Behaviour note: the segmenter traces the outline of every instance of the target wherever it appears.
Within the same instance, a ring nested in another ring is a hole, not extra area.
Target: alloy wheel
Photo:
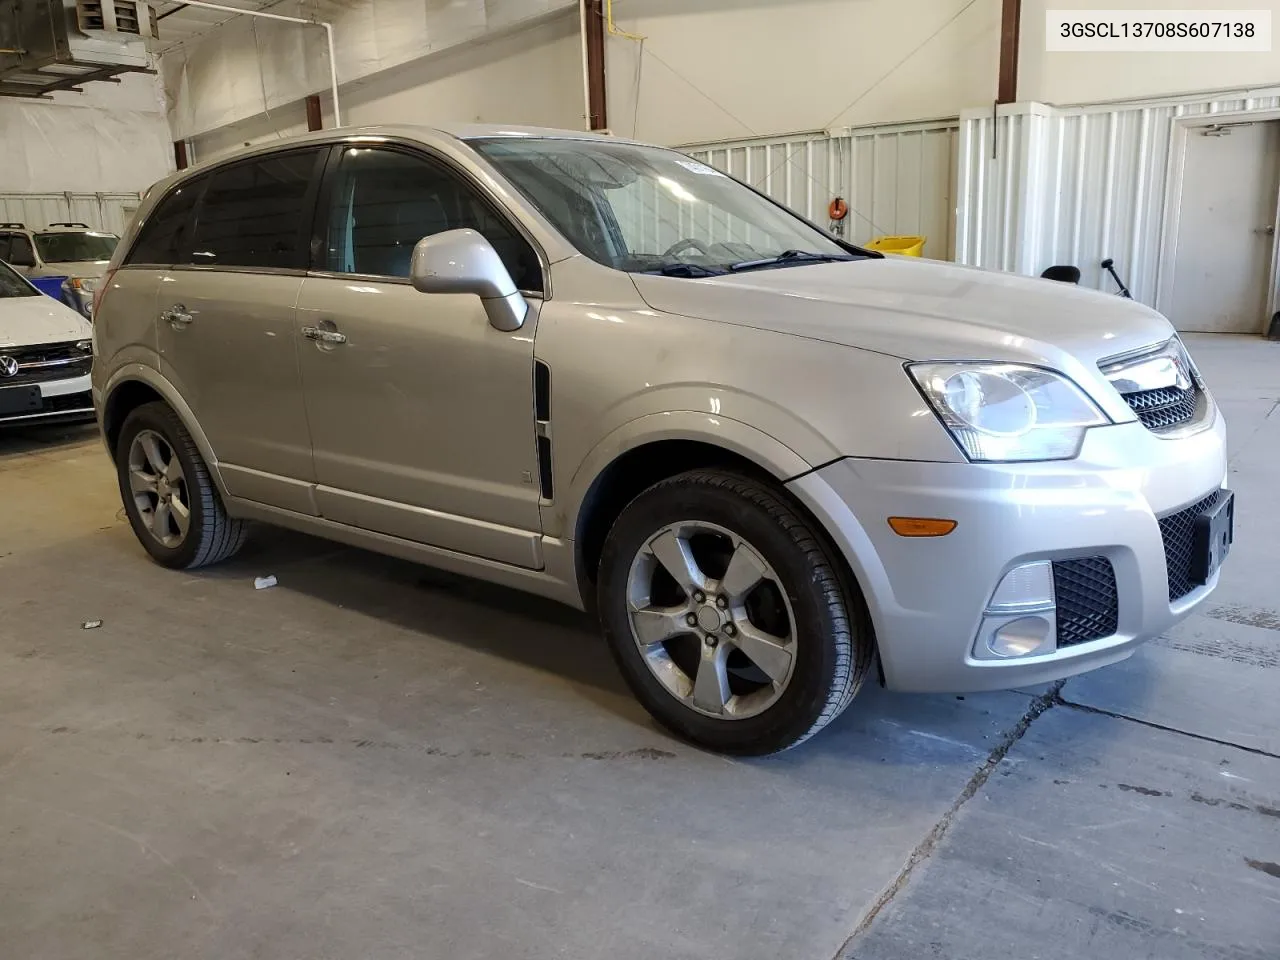
[[[794,672],[796,649],[795,615],[777,573],[758,550],[740,536],[722,526],[702,521],[684,521],[668,524],[648,539],[632,561],[627,582],[627,609],[632,636],[652,674],[671,695],[699,714],[730,720],[755,716],[770,708],[784,692]]]
[[[138,432],[131,443],[128,456],[130,490],[139,516],[150,535],[165,547],[176,548],[185,541],[191,522],[190,501],[186,479],[181,463],[171,444],[157,431],[145,429]]]

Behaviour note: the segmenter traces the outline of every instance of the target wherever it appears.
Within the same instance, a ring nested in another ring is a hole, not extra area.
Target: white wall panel
[[[81,222],[94,229],[120,234],[140,204],[139,194],[69,194],[0,194],[0,222],[20,222],[29,227],[41,227],[56,222]]]
[[[770,137],[805,131],[839,132],[842,128],[955,116],[963,109],[995,99],[1002,0],[932,0],[909,4],[899,0],[613,0],[617,27],[646,39],[642,42],[615,35],[607,42],[609,123],[614,132],[643,140],[668,144]]]
[[[880,235],[918,235],[927,237],[925,256],[949,260],[953,251],[954,193],[958,122],[945,120],[921,123],[855,128],[836,136],[797,136],[684,147],[684,151],[746,182],[819,224],[829,225],[828,206],[835,196],[843,197],[851,208],[842,235],[855,242],[864,242]]]
[[[1035,275],[1052,264],[1077,264],[1081,269],[1083,285],[1114,291],[1114,283],[1099,265],[1104,258],[1112,258],[1135,298],[1151,305],[1156,303],[1176,120],[1189,117],[1280,109],[1280,88],[1218,95],[1057,109],[1034,103],[1002,108],[996,120],[988,112],[966,112],[961,123],[956,257],[959,262]]]
[[[314,27],[241,17],[209,34],[169,49],[160,61],[170,108],[169,120],[176,138],[189,138],[296,104],[309,94],[320,93],[329,110],[329,64],[323,31]],[[316,2],[284,2],[272,7],[272,12],[322,19],[333,23],[339,83],[345,86],[420,60],[435,59],[499,37],[516,35],[550,19],[563,18],[576,23],[577,0],[320,0]],[[581,62],[571,100],[579,119],[582,113]],[[507,83],[501,93],[516,105],[524,92],[521,85]]]
[[[159,84],[154,76],[135,74],[122,77],[120,84],[102,83],[86,85],[84,94],[58,93],[49,101],[0,98],[0,192],[41,193],[117,191],[128,192],[142,190],[172,170],[172,147]]]
[[[561,17],[435,56],[427,56],[363,80],[344,85],[342,92],[343,123],[347,126],[381,123],[498,122],[574,128],[582,125],[581,45],[576,18]],[[304,105],[300,102],[273,107],[270,111],[191,138],[195,162],[205,162],[237,151],[247,143],[257,143],[306,132]],[[324,125],[332,126],[332,114],[325,102]]]
[[[1099,19],[1112,19],[1108,13],[1117,10],[1151,11],[1181,9],[1208,11],[1216,9],[1271,10],[1274,30],[1280,23],[1280,0],[1110,0],[1023,0],[1022,13],[1019,95],[1024,100],[1062,105],[1125,100],[1274,84],[1280,73],[1280,43],[1268,53],[1155,53],[1126,54],[1107,52],[1079,53],[1047,52],[1046,47],[1046,11],[1085,10],[1099,12]]]

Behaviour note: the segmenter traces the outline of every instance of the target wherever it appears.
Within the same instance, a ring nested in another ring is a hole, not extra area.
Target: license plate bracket
[[[38,412],[43,408],[43,399],[39,386],[17,386],[15,387],[0,387],[0,415],[11,415]]]
[[[1229,552],[1234,539],[1234,493],[1225,490],[1216,503],[1195,518],[1193,530],[1193,554],[1191,572],[1194,582],[1198,584],[1207,583],[1219,569]]]

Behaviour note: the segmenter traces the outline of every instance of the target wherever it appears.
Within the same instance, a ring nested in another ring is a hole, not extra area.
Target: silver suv
[[[119,240],[115,234],[92,229],[83,222],[56,222],[42,228],[32,229],[19,222],[0,222],[0,261],[6,261],[33,282],[45,293],[62,300],[85,316],[90,317],[93,296],[98,280],[105,272]]]
[[[878,660],[881,681],[893,689],[961,692],[1037,684],[1120,660],[1206,599],[1233,535],[1222,417],[1167,320],[1135,302],[1036,280],[871,253],[845,244],[734,179],[678,153],[613,138],[533,129],[387,127],[326,132],[257,149],[174,176],[151,189],[112,263],[97,310],[94,397],[130,521],[144,547],[163,565],[186,569],[228,558],[243,542],[246,520],[264,521],[486,579],[594,611],[630,688],[659,721],[679,735],[721,751],[766,754],[801,742],[843,711]]]

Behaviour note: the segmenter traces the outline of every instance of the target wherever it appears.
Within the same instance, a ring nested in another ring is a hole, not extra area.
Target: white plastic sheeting
[[[20,222],[29,227],[39,227],[58,222],[73,222],[84,223],[90,228],[120,234],[138,208],[141,196],[136,193],[108,194],[90,194],[68,193],[64,194],[0,194],[0,222]]]
[[[160,62],[170,106],[170,122],[176,138],[187,138],[253,117],[329,89],[329,68],[323,31],[319,28],[241,17],[212,33],[168,51]],[[577,9],[577,0],[299,0],[275,5],[271,12],[319,19],[333,23],[339,81],[344,85],[419,59],[510,32]],[[519,97],[520,89],[513,88],[509,95]]]
[[[172,144],[156,78],[139,74],[124,77],[120,84],[88,84],[83,94],[59,93],[49,102],[0,97],[0,193],[59,193],[134,192],[142,190],[172,170]]]
[[[1137,300],[1157,305],[1176,121],[1183,117],[1280,109],[1280,88],[1151,101],[1056,108],[1038,104],[1003,106],[994,119],[990,110],[965,112],[961,122],[956,259],[963,263],[1035,275],[1052,264],[1074,264],[1082,269],[1082,284],[1111,291],[1115,285],[1099,264],[1111,257]]]
[[[937,259],[950,259],[953,250],[954,192],[958,126],[956,119],[924,122],[852,128],[837,135],[794,136],[684,147],[687,153],[746,182],[823,226],[829,226],[828,206],[837,195],[845,199],[851,209],[842,229],[844,238],[860,243],[882,235],[914,235],[927,237],[925,255]]]
[[[581,43],[576,16],[562,16],[500,37],[490,37],[485,42],[437,59],[429,56],[344,88],[342,107],[343,122],[351,126],[379,123],[430,123],[444,121],[515,123],[580,129],[583,122]],[[197,136],[191,140],[195,162],[203,162],[239,151],[245,143],[269,141],[305,131],[305,112],[301,102]]]

